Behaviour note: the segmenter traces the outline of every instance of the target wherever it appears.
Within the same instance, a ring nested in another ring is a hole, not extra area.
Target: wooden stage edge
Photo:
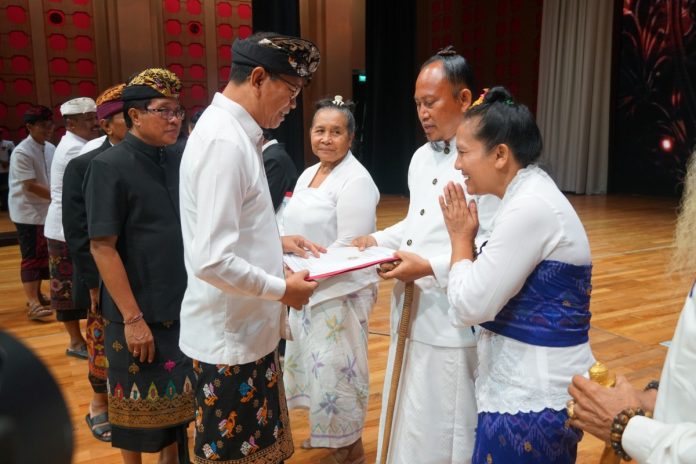
[[[576,209],[588,233],[593,255],[593,279],[591,344],[596,358],[604,362],[615,372],[625,375],[637,387],[643,387],[650,379],[659,378],[666,351],[660,343],[670,340],[693,276],[666,274],[666,268],[671,250],[677,199],[621,195],[595,196],[579,196],[569,195],[569,199]],[[64,355],[68,338],[61,324],[56,322],[40,323],[27,321],[25,303],[19,279],[19,249],[15,246],[0,247],[0,328],[10,332],[35,351],[47,366],[59,384],[69,408],[73,424],[75,446],[73,463],[121,463],[119,451],[93,438],[83,422],[91,392],[87,377],[86,362]],[[368,411],[363,437],[368,462],[374,462],[375,457],[381,394],[389,340],[389,296],[393,283],[382,282],[379,297],[370,319],[369,353],[370,367],[370,393]],[[308,419],[305,411],[292,411],[291,419],[295,453],[287,464],[316,463],[328,450],[302,450],[299,445],[308,435]],[[383,228],[400,220],[407,210],[408,200],[402,197],[384,195],[378,209],[378,227]],[[595,464],[604,445],[587,434],[580,444],[577,463]],[[0,213],[0,233],[13,230],[5,213]],[[156,455],[147,455],[143,462],[157,462]],[[48,285],[44,283],[44,292],[48,292]]]

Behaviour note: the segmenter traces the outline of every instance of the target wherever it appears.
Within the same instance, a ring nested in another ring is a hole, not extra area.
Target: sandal
[[[30,305],[28,310],[27,317],[31,320],[35,320],[40,321],[44,318],[52,315],[53,313],[51,309],[45,307],[38,302],[36,302]]]
[[[50,306],[50,304],[51,302],[49,297],[44,294],[39,292],[37,296],[40,303],[45,306]]]
[[[67,348],[66,351],[66,355],[69,356],[75,357],[81,359],[88,359],[88,355],[87,348],[88,347],[84,346],[78,349]]]
[[[111,442],[111,435],[105,436],[108,432],[110,434],[112,429],[111,425],[108,421],[108,412],[104,412],[93,417],[90,417],[90,413],[87,413],[85,417],[86,422],[90,429],[94,437],[99,440],[105,442]]]

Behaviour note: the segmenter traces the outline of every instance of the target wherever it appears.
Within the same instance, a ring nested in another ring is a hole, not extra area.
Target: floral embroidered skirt
[[[145,452],[156,452],[176,441],[185,440],[185,428],[194,417],[193,371],[191,359],[182,353],[178,347],[179,333],[179,321],[156,323],[147,323],[155,340],[155,361],[142,363],[131,355],[127,348],[123,323],[105,320],[105,346],[108,363],[108,402],[109,420],[112,426],[112,446],[127,450]]]
[[[479,413],[474,453],[472,464],[500,464],[504,463],[531,464],[541,463],[550,464],[571,464],[576,462],[577,445],[582,437],[582,431],[569,426],[566,410],[559,411],[548,409],[538,412],[512,414],[484,412]]]
[[[274,464],[290,457],[294,451],[277,349],[259,360],[241,365],[212,365],[194,360],[194,370],[197,376],[194,463],[245,463]]]
[[[325,301],[311,307],[306,306],[300,311],[290,310],[290,324],[294,340],[287,342],[285,359],[284,374],[289,408],[309,408],[311,446],[337,448],[352,444],[361,437],[365,420],[369,390],[368,354],[367,349],[368,319],[376,297],[375,288],[370,286],[350,294]]]
[[[56,313],[56,317],[58,321],[66,321],[77,320],[86,318],[87,314],[86,308],[75,308],[72,296],[72,285],[73,269],[72,262],[66,242],[51,239],[47,239],[48,247],[50,279],[50,288],[51,307]]]

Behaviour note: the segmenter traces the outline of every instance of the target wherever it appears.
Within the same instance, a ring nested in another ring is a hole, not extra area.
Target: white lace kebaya
[[[570,267],[582,267],[591,265],[590,247],[583,227],[572,207],[549,176],[537,166],[532,165],[519,171],[507,188],[494,221],[490,238],[475,261],[463,260],[453,264],[449,277],[448,296],[451,306],[449,313],[450,322],[457,327],[465,327],[493,321],[508,302],[519,293],[532,273],[547,263]],[[569,397],[567,387],[573,375],[587,371],[594,361],[588,341],[568,346],[564,343],[548,346],[532,344],[482,328],[477,328],[479,364],[476,383],[477,406],[479,412],[496,412],[500,413],[537,412],[549,408],[562,411]]]

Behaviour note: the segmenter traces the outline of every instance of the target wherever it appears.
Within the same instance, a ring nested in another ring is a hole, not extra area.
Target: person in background
[[[28,317],[32,320],[40,320],[53,314],[51,309],[44,306],[49,303],[41,293],[41,281],[49,278],[47,242],[44,233],[44,225],[50,201],[50,170],[56,146],[49,142],[53,134],[54,126],[52,110],[44,106],[38,105],[28,109],[23,116],[28,135],[14,150],[10,160],[9,183],[9,214],[17,230],[22,259],[20,275],[24,291],[27,299]]]
[[[51,307],[56,313],[57,320],[63,322],[70,339],[66,354],[82,359],[88,359],[86,342],[81,332],[79,321],[86,318],[88,305],[78,307],[74,306],[72,294],[72,261],[63,232],[63,208],[62,201],[63,179],[65,168],[69,161],[78,156],[85,143],[99,136],[99,126],[96,114],[96,103],[91,98],[79,97],[61,104],[60,110],[65,122],[66,132],[56,148],[50,174],[51,202],[48,209],[45,226],[45,235],[47,239],[49,258],[49,269],[51,280]]]
[[[188,122],[187,127],[189,136],[193,130],[198,121],[203,113],[204,110],[197,110],[193,115]]]
[[[296,99],[319,65],[319,51],[315,45],[303,39],[266,32],[233,42],[230,78],[222,92],[216,94],[191,133],[181,164],[180,203],[188,284],[182,305],[180,348],[193,359],[196,376],[196,434],[194,450],[197,462],[252,463],[279,463],[293,455],[293,445],[277,349],[280,338],[288,336],[286,305],[299,308],[307,302],[317,283],[305,281],[308,272],[286,273],[283,267],[282,252],[291,252],[305,256],[307,248],[318,257],[318,250],[313,243],[300,236],[279,236],[263,165],[261,149],[262,128],[276,128],[296,105]]]
[[[81,154],[69,161],[65,169],[62,197],[63,209],[62,221],[65,239],[73,264],[72,294],[74,308],[88,308],[86,330],[86,339],[88,358],[88,377],[93,393],[88,412],[85,419],[94,437],[102,441],[111,442],[111,427],[108,421],[108,404],[106,390],[108,364],[106,358],[104,344],[104,323],[99,307],[99,274],[90,250],[90,245],[83,187],[86,171],[92,159],[109,148],[121,142],[127,131],[123,114],[123,103],[121,99],[124,83],[105,90],[96,100],[96,112],[100,127],[107,137],[100,147]]]
[[[120,448],[125,464],[141,463],[143,453],[159,452],[159,463],[188,462],[187,425],[193,418],[193,373],[191,360],[178,348],[181,302],[186,286],[186,274],[178,209],[178,160],[163,149],[176,141],[184,114],[178,98],[182,86],[176,75],[165,69],[154,68],[144,70],[131,79],[122,92],[124,120],[129,130],[121,142],[96,156],[89,164],[84,189],[91,252],[103,283],[100,301],[105,327],[105,348],[108,365],[107,373],[108,417],[111,427],[112,446]]]
[[[617,376],[615,388],[605,388],[579,375],[574,376],[568,390],[574,402],[570,424],[592,434],[611,445],[618,456],[625,460],[632,459],[640,464],[692,464],[696,458],[696,280],[696,242],[693,237],[696,226],[696,152],[691,154],[687,164],[683,195],[675,230],[674,250],[670,264],[670,272],[681,272],[693,281],[680,315],[667,355],[659,382],[653,380],[642,390],[634,389],[624,376]]]
[[[12,141],[3,139],[5,131],[0,127],[0,211],[8,211],[8,204],[9,186],[8,184],[9,174],[10,156],[15,146]]]
[[[379,278],[373,267],[321,280],[316,291],[300,311],[290,311],[290,324],[293,340],[287,342],[284,375],[289,407],[309,409],[310,437],[301,444],[303,448],[321,447],[337,449],[331,456],[322,459],[320,463],[364,463],[365,459],[361,436],[363,430],[369,393],[368,347],[368,320],[377,296]],[[369,173],[350,152],[355,130],[352,102],[344,102],[341,96],[318,101],[310,130],[311,147],[319,162],[305,170],[299,178],[294,194],[283,211],[283,221],[285,233],[302,235],[329,248],[349,246],[354,238],[374,232],[376,228],[376,207],[379,201],[379,192]]]
[[[284,144],[278,142],[268,130],[264,130],[263,135],[263,142],[262,149],[264,168],[268,182],[272,201],[275,212],[277,213],[286,194],[293,191],[298,177],[297,170],[293,161],[285,149]]]
[[[416,81],[414,97],[418,117],[428,141],[415,152],[409,165],[408,184],[410,193],[409,210],[403,220],[381,231],[355,240],[354,245],[360,248],[377,245],[395,249],[402,262],[395,270],[380,274],[385,278],[396,278],[391,304],[391,337],[387,371],[385,375],[377,457],[381,456],[387,407],[397,341],[397,332],[404,302],[405,282],[414,282],[413,302],[411,306],[411,330],[404,354],[404,369],[401,374],[387,462],[429,464],[470,462],[473,449],[476,420],[476,404],[474,386],[474,372],[477,364],[476,339],[471,327],[453,327],[449,322],[447,314],[450,307],[447,292],[451,246],[437,200],[443,185],[452,180],[461,180],[461,175],[454,167],[456,156],[455,135],[463,114],[472,102],[473,71],[469,62],[448,46],[428,59],[422,66]],[[484,226],[477,237],[477,242],[482,244],[489,232],[490,221],[500,201],[490,195],[478,198]]]

